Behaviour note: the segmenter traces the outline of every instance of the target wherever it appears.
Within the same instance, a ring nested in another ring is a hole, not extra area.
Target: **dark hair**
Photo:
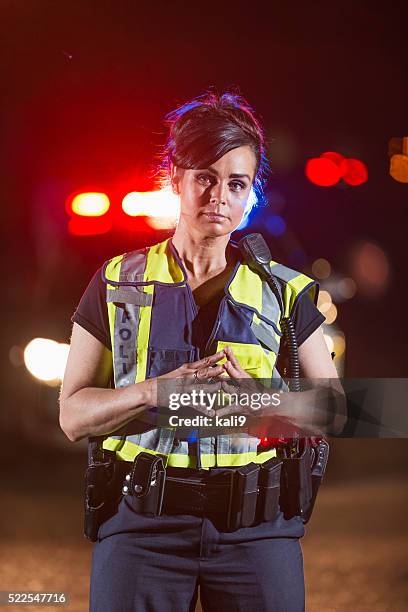
[[[253,186],[257,201],[263,201],[263,188],[269,168],[265,154],[263,129],[254,111],[248,103],[241,95],[231,92],[226,92],[221,95],[210,91],[189,101],[167,114],[165,118],[169,133],[162,156],[162,177],[169,178],[171,164],[187,169],[206,168],[232,149],[242,146],[249,145],[255,154],[256,160],[256,166]]]

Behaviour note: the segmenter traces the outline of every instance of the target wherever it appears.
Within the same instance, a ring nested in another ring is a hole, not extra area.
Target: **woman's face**
[[[237,228],[241,221],[249,196],[255,173],[256,163],[255,155],[249,146],[242,146],[228,152],[209,167],[204,169],[188,169],[174,168],[172,177],[173,189],[180,197],[180,222],[183,226],[197,231],[204,236],[209,237],[223,236],[229,234]]]

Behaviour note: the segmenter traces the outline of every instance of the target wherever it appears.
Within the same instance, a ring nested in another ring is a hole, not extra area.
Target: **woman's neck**
[[[211,237],[205,238],[201,237],[197,239],[193,236],[189,234],[175,230],[172,242],[184,264],[189,275],[198,279],[213,276],[225,269],[228,265],[233,263],[232,256],[229,249],[227,248],[230,236]]]

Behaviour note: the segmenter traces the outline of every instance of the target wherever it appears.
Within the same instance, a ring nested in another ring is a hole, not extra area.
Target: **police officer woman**
[[[124,495],[115,514],[101,525],[93,552],[90,601],[91,611],[179,612],[194,610],[199,586],[203,610],[243,610],[299,612],[304,609],[303,559],[299,539],[305,532],[300,516],[286,519],[280,510],[273,520],[227,530],[221,490],[212,512],[199,511],[189,498],[188,481],[202,484],[205,490],[209,481],[252,462],[260,464],[276,455],[276,448],[260,448],[258,438],[244,434],[176,438],[175,428],[147,426],[143,417],[157,401],[157,381],[175,379],[190,387],[200,381],[228,376],[234,379],[279,377],[277,363],[280,335],[280,314],[260,277],[246,266],[229,238],[249,209],[252,189],[260,196],[265,172],[264,142],[261,126],[248,104],[239,95],[209,93],[188,102],[168,116],[169,135],[164,160],[173,191],[180,197],[180,216],[173,237],[157,245],[112,258],[94,275],[74,315],[71,346],[60,398],[60,425],[71,441],[103,435],[103,447],[129,466],[140,453],[163,457],[167,475],[179,480],[179,495],[169,496],[160,516],[141,514],[135,496]],[[320,326],[324,319],[316,307],[317,287],[313,279],[279,264],[274,271],[285,287],[285,307],[295,323],[302,376],[313,378],[337,378]]]

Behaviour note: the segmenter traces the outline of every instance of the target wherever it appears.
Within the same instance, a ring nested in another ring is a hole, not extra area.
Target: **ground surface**
[[[353,481],[347,484],[330,480],[321,487],[317,505],[302,542],[305,569],[308,611],[340,612],[351,610],[355,612],[401,612],[408,609],[408,530],[406,516],[408,493],[404,479],[383,475]],[[21,470],[7,473],[0,506],[1,543],[0,590],[63,591],[69,594],[70,602],[66,608],[50,606],[13,606],[13,610],[40,609],[55,610],[68,609],[72,612],[85,612],[88,608],[88,579],[92,545],[81,537],[82,513],[78,467],[58,469],[58,495],[52,500],[51,492],[55,489],[54,470],[49,470],[47,479],[40,482],[36,468],[27,465],[32,477],[27,479],[21,476]]]

